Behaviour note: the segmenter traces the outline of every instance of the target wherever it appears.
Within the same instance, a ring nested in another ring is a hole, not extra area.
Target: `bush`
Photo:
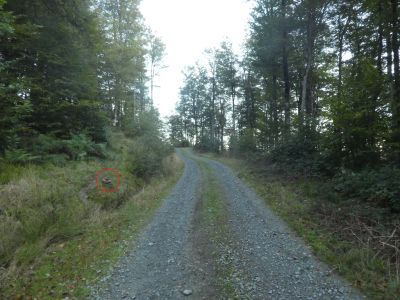
[[[29,145],[24,146],[28,149],[33,153],[43,156],[49,154],[59,154],[64,152],[64,140],[59,139],[49,135],[39,134],[38,136],[33,138],[29,141]]]
[[[87,155],[90,150],[93,146],[93,143],[86,135],[82,134],[76,134],[78,135],[73,135],[71,139],[70,140],[66,140],[63,142],[64,146],[64,150],[69,157],[74,160],[81,160],[87,157]]]
[[[205,152],[209,151],[214,152],[218,152],[219,148],[219,144],[217,140],[216,139],[212,140],[207,134],[206,136],[204,136],[194,145],[194,149],[198,150],[199,151],[205,151]]]
[[[383,167],[378,169],[366,169],[356,173],[350,172],[346,172],[335,176],[328,184],[333,191],[337,194],[337,199],[351,200],[363,203],[368,203],[371,205],[389,209],[393,212],[400,213],[400,169],[392,167]]]
[[[256,137],[252,131],[251,129],[246,129],[243,135],[240,136],[239,139],[232,138],[231,140],[231,144],[230,146],[233,151],[239,151],[237,152],[249,155],[248,154],[256,152],[257,147],[256,146]]]
[[[283,171],[292,175],[314,176],[321,174],[321,162],[323,162],[317,149],[317,144],[315,140],[311,138],[306,139],[299,136],[292,136],[289,140],[278,145],[271,151],[267,157],[269,161],[278,165]]]
[[[37,158],[26,151],[22,149],[11,149],[5,151],[4,158],[5,161],[14,164],[25,164],[33,161],[37,159]]]
[[[181,140],[176,140],[172,142],[173,146],[176,147],[180,148],[185,147],[189,147],[191,146],[189,141],[187,139],[183,139]]]
[[[132,147],[128,150],[127,167],[128,171],[137,176],[146,179],[146,180],[154,176],[159,175],[163,172],[162,163],[164,157],[171,153],[171,148],[167,146],[160,138],[153,136],[143,136],[136,139]]]
[[[107,153],[105,144],[95,144],[86,134],[80,134],[72,135],[70,139],[60,139],[53,136],[40,134],[40,135],[30,139],[30,142],[23,146],[26,150],[19,150],[7,151],[11,154],[5,156],[5,160],[11,162],[33,162],[44,163],[48,162],[57,165],[64,165],[68,159],[73,160],[82,160],[90,156],[105,158],[107,157]]]

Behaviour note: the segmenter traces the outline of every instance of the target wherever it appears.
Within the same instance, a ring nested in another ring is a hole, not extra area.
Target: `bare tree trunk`
[[[315,41],[317,34],[317,30],[316,9],[315,4],[312,3],[308,9],[307,16],[307,22],[306,45],[306,68],[304,74],[302,85],[302,100],[301,104],[302,114],[302,126],[305,126],[307,129],[311,124],[312,119],[314,116],[314,102],[312,90],[312,83],[311,76],[313,71],[314,65],[314,53]]]
[[[278,93],[277,78],[276,74],[273,74],[272,79],[272,105],[271,105],[273,121],[273,129],[272,127],[274,140],[273,139],[274,146],[273,144],[274,148],[277,145],[278,141],[279,130],[278,125]]]
[[[150,97],[151,105],[153,105],[153,96],[154,84],[155,68],[153,59],[152,58],[150,69]]]
[[[197,106],[196,104],[197,96],[192,98],[192,114],[194,119],[195,135],[195,140],[194,144],[197,144],[198,142],[198,125],[197,110]]]
[[[306,118],[312,115],[312,105],[311,101],[312,101],[310,90],[310,83],[311,63],[309,58],[308,60],[305,73],[303,78],[302,85],[302,93],[301,100],[302,98],[301,107],[302,111]]]
[[[215,74],[213,74],[212,83],[212,101],[211,106],[212,104],[211,113],[211,137],[212,145],[214,148],[215,138],[215,127],[214,123],[215,115],[215,107],[216,93],[216,89]]]
[[[383,25],[381,24],[379,25],[378,34],[378,41],[377,66],[379,73],[382,74],[383,70],[382,56],[383,52]],[[380,14],[382,14],[382,10],[380,5]]]
[[[288,41],[288,37],[286,21],[286,15],[287,5],[286,0],[282,0],[281,4],[282,16],[283,25],[282,40],[282,57],[283,61],[282,65],[283,69],[284,89],[284,116],[285,118],[284,135],[286,139],[289,136],[290,132],[290,80],[289,75],[288,56],[287,45]]]
[[[235,103],[236,93],[235,86],[233,86],[231,87],[232,103],[232,118],[233,132],[233,136],[236,136],[236,118]]]
[[[342,81],[343,73],[343,62],[344,42],[344,37],[347,31],[348,26],[350,21],[350,15],[347,19],[345,24],[343,24],[341,20],[341,16],[339,13],[338,20],[338,46],[339,50],[338,65],[338,97],[341,98],[342,94],[342,87],[343,79]]]
[[[396,144],[397,151],[400,151],[400,88],[400,76],[399,53],[398,30],[399,23],[398,20],[398,0],[391,0],[392,20],[392,43],[394,71],[393,76],[393,96],[392,101],[393,125],[393,140]],[[400,161],[400,153],[396,153],[396,159]]]

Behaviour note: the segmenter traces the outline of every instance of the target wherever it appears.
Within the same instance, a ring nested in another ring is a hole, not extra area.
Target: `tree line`
[[[186,69],[180,100],[177,105],[177,114],[170,117],[171,139],[177,144],[191,143],[200,149],[222,152],[227,150],[241,154],[256,154],[274,162],[298,167],[303,174],[325,174],[332,176],[351,170],[357,172],[379,168],[398,168],[400,160],[400,80],[399,57],[399,0],[382,1],[378,0],[319,0],[256,0],[249,24],[249,34],[242,53],[236,55],[228,41],[223,42],[220,47],[206,51],[206,59]],[[392,199],[400,209],[396,196],[400,196],[400,191],[395,191]],[[394,170],[385,173],[390,177]]]
[[[144,24],[139,8],[139,0],[72,0],[64,1],[34,0],[8,1],[0,0],[0,154],[15,153],[25,154],[35,152],[34,148],[44,144],[41,148],[48,148],[49,140],[71,140],[83,134],[89,139],[97,143],[105,142],[107,138],[107,128],[116,127],[133,136],[139,135],[145,124],[146,118],[158,118],[148,94],[147,82],[153,79],[157,67],[162,59],[164,48],[160,39],[154,36]],[[149,78],[146,67],[150,61],[152,70]],[[52,147],[49,151],[63,151]]]
[[[221,151],[236,146],[223,143],[223,137],[238,141],[245,139],[254,142],[244,146],[269,152],[298,138],[317,150],[328,150],[339,165],[358,167],[385,159],[398,159],[399,149],[400,108],[398,29],[398,1],[301,1],[269,0],[257,2],[253,10],[250,25],[250,35],[246,43],[245,51],[240,56],[233,53],[232,46],[225,40],[218,49],[207,50],[208,62],[187,68],[176,115],[171,117],[174,138],[186,138],[195,144]]]

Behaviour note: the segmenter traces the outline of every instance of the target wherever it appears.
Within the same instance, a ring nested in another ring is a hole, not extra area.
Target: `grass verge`
[[[131,142],[121,136],[116,136],[114,158],[106,161],[71,162],[62,167],[52,165],[40,166],[28,166],[17,176],[0,187],[0,257],[0,299],[42,299],[85,298],[88,294],[88,286],[93,284],[102,277],[123,253],[132,246],[131,242],[149,220],[169,190],[176,183],[182,172],[183,164],[174,154],[163,160],[164,175],[157,176],[146,182],[130,174],[126,169],[126,158]],[[118,193],[103,195],[98,195],[99,191],[92,191],[89,195],[90,202],[86,207],[79,198],[79,191],[93,180],[96,172],[105,167],[113,167],[119,169],[125,179]],[[97,201],[99,196],[103,196],[102,201]]]
[[[390,270],[390,264],[382,259],[367,245],[358,241],[356,236],[347,235],[343,234],[344,224],[340,223],[347,214],[352,214],[338,204],[329,203],[316,197],[319,182],[305,179],[290,180],[269,172],[263,167],[238,159],[218,156],[207,154],[208,157],[221,161],[235,170],[238,176],[245,180],[270,207],[301,237],[312,247],[314,254],[351,283],[370,299],[397,299],[400,294],[400,284],[396,270]],[[319,213],[323,205],[324,214]]]

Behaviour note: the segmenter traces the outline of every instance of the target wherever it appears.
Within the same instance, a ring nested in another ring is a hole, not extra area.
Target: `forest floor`
[[[194,299],[364,299],[360,293],[336,275],[334,271],[314,257],[310,248],[290,230],[286,224],[272,212],[270,208],[225,165],[214,160],[199,156],[187,149],[179,149],[178,154],[185,163],[184,174],[148,225],[141,233],[132,249],[98,285],[92,287],[92,299],[178,299],[187,297]]]

